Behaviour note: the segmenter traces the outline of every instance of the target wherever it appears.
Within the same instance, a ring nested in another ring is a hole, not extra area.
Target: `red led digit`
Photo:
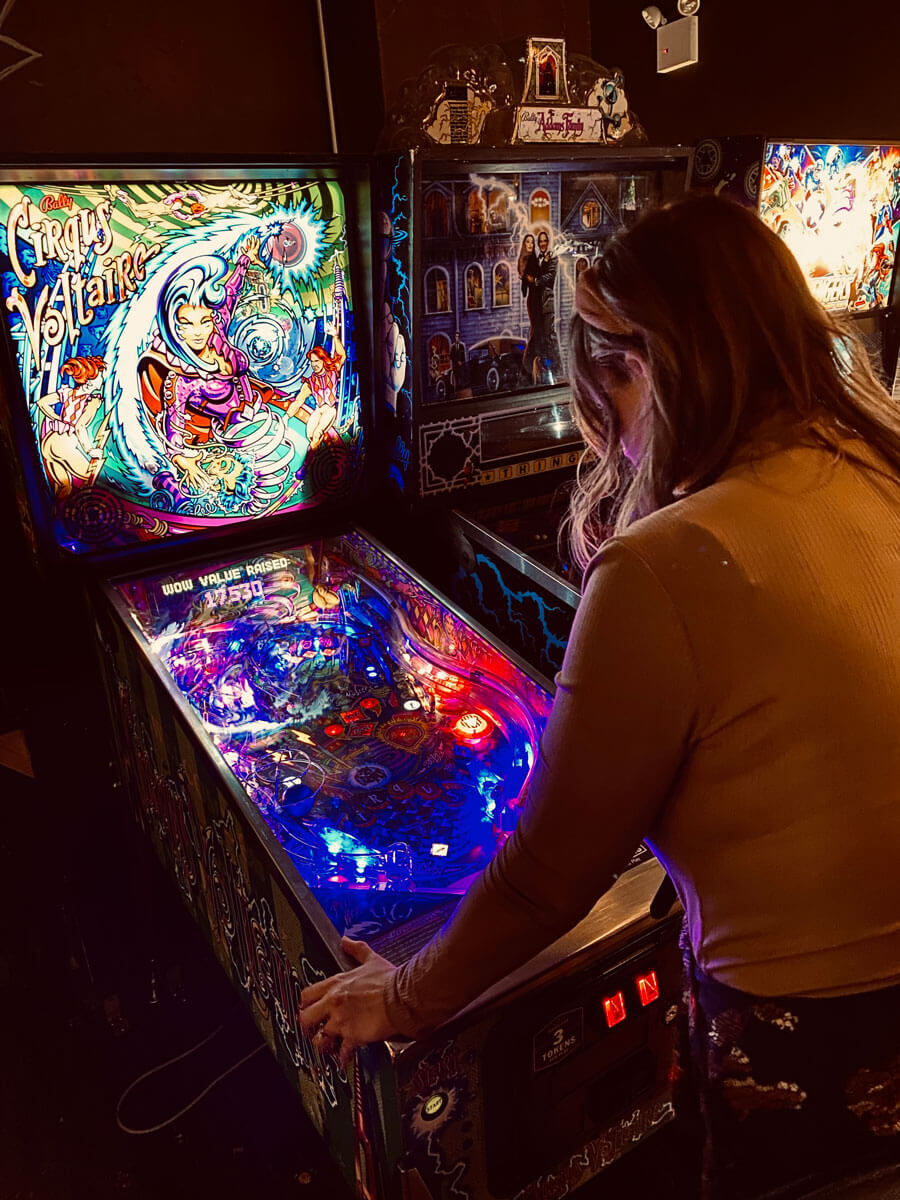
[[[603,1003],[604,1011],[608,1027],[611,1028],[625,1019],[626,1013],[624,997],[623,992],[619,991],[613,996],[604,998]]]
[[[640,1000],[642,1006],[646,1006],[659,998],[659,987],[657,975],[655,971],[651,971],[644,975],[636,978],[635,982],[638,992]]]

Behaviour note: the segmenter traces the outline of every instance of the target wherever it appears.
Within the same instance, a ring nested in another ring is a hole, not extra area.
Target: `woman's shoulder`
[[[720,479],[698,491],[679,496],[670,504],[637,520],[619,535],[623,543],[636,549],[643,547],[646,551],[658,544],[669,545],[689,535],[698,525],[705,527],[729,520],[733,514],[740,515],[740,505],[735,503],[742,484],[733,480]]]
[[[737,560],[775,554],[789,546],[799,513],[807,523],[816,521],[820,509],[834,506],[834,489],[846,486],[848,470],[853,471],[853,461],[833,447],[821,443],[780,447],[759,457],[747,458],[733,464],[715,481],[634,522],[615,539],[627,551],[663,574],[688,562],[693,568],[703,562],[737,564]]]
[[[749,529],[759,523],[760,513],[747,489],[753,485],[740,475],[721,479],[699,491],[679,497],[669,505],[639,519],[604,545],[594,561],[610,561],[611,556],[625,556],[639,561],[661,578],[689,563],[693,568],[706,561],[716,562],[729,555],[734,545],[745,540]]]
[[[748,577],[747,562],[755,559],[752,548],[748,559],[745,553],[748,547],[765,541],[742,529],[740,516],[733,520],[734,510],[709,488],[700,493],[681,498],[665,508],[638,520],[604,544],[589,565],[585,575],[584,588],[591,579],[635,597],[635,602],[656,595],[661,603],[670,605],[686,619],[686,614],[705,612],[709,598],[720,594],[723,581],[728,581],[730,599],[739,604]]]

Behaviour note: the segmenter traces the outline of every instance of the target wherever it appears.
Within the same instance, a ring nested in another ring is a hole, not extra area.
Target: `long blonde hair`
[[[610,240],[600,261],[579,279],[572,329],[574,415],[587,446],[571,501],[568,532],[573,558],[584,568],[607,535],[715,480],[764,419],[783,412],[800,429],[822,419],[861,436],[900,472],[900,417],[848,321],[827,313],[814,298],[792,253],[752,212],[714,194],[690,194],[649,214]],[[651,389],[651,416],[640,463],[633,471],[623,462],[618,415],[597,379],[593,363],[602,357],[608,365],[627,348],[639,351],[648,366]],[[602,329],[590,323],[592,312],[601,314]],[[610,325],[626,332],[605,332]]]

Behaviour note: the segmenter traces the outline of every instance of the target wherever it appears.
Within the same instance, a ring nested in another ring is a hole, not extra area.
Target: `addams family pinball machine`
[[[379,470],[373,319],[372,187],[369,164],[334,160],[242,166],[18,166],[0,170],[0,246],[5,318],[5,414],[41,543],[85,564],[122,774],[141,825],[353,1189],[360,1198],[545,1197],[572,1189],[636,1144],[671,1116],[667,1078],[672,1006],[678,975],[672,917],[654,920],[648,908],[663,873],[642,853],[583,923],[425,1040],[371,1046],[344,1069],[303,1035],[296,1016],[301,988],[347,966],[340,935],[363,936],[392,961],[404,961],[449,917],[473,877],[514,827],[551,699],[547,682],[443,600],[380,544],[349,522]],[[451,375],[437,342],[432,389],[463,386]]]
[[[493,150],[445,147],[410,152],[383,163],[381,183],[384,270],[382,307],[387,329],[411,351],[391,400],[396,414],[392,470],[397,489],[423,505],[433,533],[446,510],[454,510],[451,537],[441,550],[460,567],[450,578],[434,572],[444,588],[542,671],[551,675],[559,668],[578,596],[577,571],[557,542],[582,444],[569,407],[567,330],[573,310],[575,284],[582,271],[597,262],[612,232],[634,221],[646,207],[662,203],[686,190],[690,150],[558,144]]]

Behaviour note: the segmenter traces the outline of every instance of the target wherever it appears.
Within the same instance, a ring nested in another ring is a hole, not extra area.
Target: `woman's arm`
[[[621,544],[610,544],[591,573],[574,624],[523,815],[513,835],[466,894],[453,917],[427,946],[399,970],[392,980],[387,1009],[412,1035],[439,1023],[574,926],[612,884],[659,813],[685,756],[696,703],[693,665],[681,623],[666,593],[647,567]]]
[[[232,318],[251,260],[247,253],[242,253],[238,258],[232,271],[224,282],[225,299],[221,305],[217,306],[216,311],[222,334],[227,330]],[[252,242],[249,237],[246,242]]]
[[[465,895],[453,917],[423,949],[399,969],[347,946],[364,966],[303,991],[304,1025],[327,1018],[326,1032],[355,1045],[374,1028],[371,992],[383,987],[381,1022],[375,1037],[397,1033],[414,1037],[435,1027],[576,924],[610,886],[660,812],[686,754],[696,706],[694,666],[678,613],[652,571],[620,541],[605,547],[591,571],[573,628],[525,808],[514,834]],[[354,1004],[354,976],[359,976],[360,1004]]]

